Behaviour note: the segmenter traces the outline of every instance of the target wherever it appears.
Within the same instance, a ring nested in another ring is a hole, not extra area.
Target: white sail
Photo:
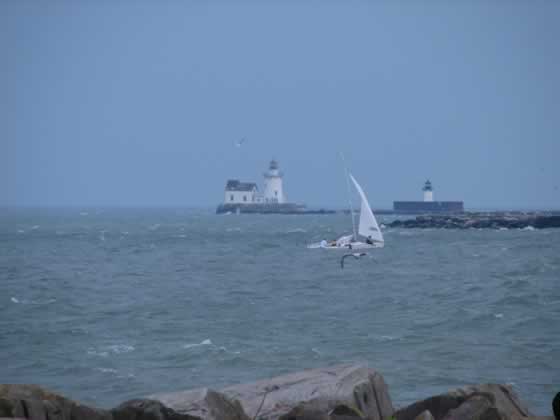
[[[358,234],[366,238],[371,237],[372,240],[380,242],[384,242],[383,236],[375,217],[371,209],[366,196],[360,185],[357,182],[351,174],[348,174],[358,192],[361,198],[361,206],[359,223]]]

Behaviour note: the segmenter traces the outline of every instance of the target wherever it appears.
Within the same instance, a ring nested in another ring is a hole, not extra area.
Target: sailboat
[[[318,243],[308,245],[308,248],[341,249],[359,249],[382,248],[384,245],[384,239],[381,230],[373,213],[363,189],[350,173],[347,174],[361,198],[360,217],[357,231],[355,226],[352,207],[350,213],[352,220],[353,230],[353,234],[340,237],[338,240],[329,241],[324,240]]]

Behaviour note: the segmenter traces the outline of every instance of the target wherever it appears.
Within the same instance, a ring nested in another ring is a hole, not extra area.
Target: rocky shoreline
[[[433,396],[398,409],[393,406],[387,385],[379,372],[364,365],[357,364],[307,370],[252,383],[233,386],[216,391],[205,388],[157,395],[128,401],[110,410],[89,407],[34,385],[0,385],[0,419],[7,418],[46,420],[360,420],[513,420],[546,419],[554,420],[554,417],[534,417],[509,385],[485,384],[461,388],[439,395]]]
[[[400,220],[396,220],[388,224],[388,227],[395,228],[432,228],[455,229],[529,229],[560,228],[560,215],[551,215],[534,213],[530,214],[496,213],[467,213],[459,215],[430,215],[418,216],[414,219]]]

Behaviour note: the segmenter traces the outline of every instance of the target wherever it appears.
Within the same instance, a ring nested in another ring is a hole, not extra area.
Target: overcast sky
[[[467,207],[560,207],[560,0],[374,1],[344,0],[336,1],[117,1],[1,0],[0,9],[0,205],[157,206],[213,206],[222,200],[226,178],[262,183],[262,174],[272,156],[280,161],[287,198],[313,205],[344,206],[347,191],[338,152],[343,151],[351,171],[363,186],[374,207],[390,207],[393,200],[421,199],[421,186],[427,177],[433,181],[435,199],[464,200]],[[248,140],[238,149],[233,143],[244,136]]]

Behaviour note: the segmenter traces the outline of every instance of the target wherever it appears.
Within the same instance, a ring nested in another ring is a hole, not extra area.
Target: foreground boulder
[[[510,386],[495,384],[482,384],[484,385],[471,386],[455,390],[448,393],[432,397],[412,404],[395,412],[396,420],[413,420],[423,412],[427,410],[435,420],[511,420],[525,419],[532,415],[518,397]]]
[[[229,397],[222,393],[205,388],[170,394],[169,393],[167,398],[156,396],[151,397],[177,413],[192,416],[192,418],[207,420],[250,420],[243,408],[240,402]]]
[[[113,416],[113,420],[200,420],[200,417],[194,417],[189,415],[176,413],[176,412],[166,407],[158,401],[146,399],[134,399],[126,402],[111,410]]]
[[[310,418],[312,412],[314,416],[327,415],[338,406],[344,405],[361,415],[366,420],[387,420],[393,415],[393,409],[387,386],[381,374],[363,365],[342,365],[329,368],[321,368],[302,371],[252,383],[232,386],[220,391],[233,400],[239,400],[245,412],[252,418],[271,420],[280,418],[287,419],[286,415],[295,410],[299,410],[299,416],[293,415],[293,419]],[[179,413],[185,413],[211,420],[204,390],[192,390],[151,396]],[[300,417],[306,412],[308,417]]]
[[[38,420],[112,420],[112,415],[109,411],[89,407],[46,390],[36,385],[9,385],[0,385],[0,417],[17,418],[22,418]]]

